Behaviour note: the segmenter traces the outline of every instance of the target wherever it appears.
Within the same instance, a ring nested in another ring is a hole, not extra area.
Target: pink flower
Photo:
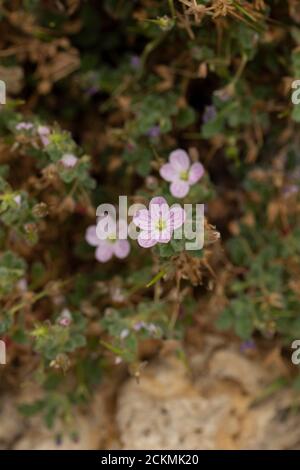
[[[72,320],[72,316],[69,310],[64,308],[60,315],[57,321],[60,326],[67,327],[71,324]]]
[[[18,206],[20,206],[22,201],[21,196],[20,194],[16,194],[18,195],[14,196],[14,198],[13,198],[15,202]]]
[[[115,226],[111,219],[112,223],[108,226],[113,228],[112,229],[108,228],[108,233],[103,234],[104,239],[100,239],[97,235],[96,226],[91,226],[87,228],[85,238],[88,243],[92,246],[98,247],[96,249],[95,256],[98,261],[103,263],[108,261],[114,256],[120,259],[123,259],[127,257],[130,251],[130,245],[128,240],[122,239],[117,239],[118,229],[118,224]]]
[[[33,124],[29,122],[21,122],[16,125],[16,130],[21,131],[21,130],[25,130],[27,131],[32,129],[33,128]]]
[[[149,248],[159,243],[167,243],[171,240],[174,230],[182,226],[185,220],[185,212],[180,206],[169,207],[166,201],[163,197],[155,197],[150,202],[149,209],[142,209],[137,212],[133,218],[134,224],[141,229],[141,230],[138,236],[138,241],[139,245],[145,248]]]
[[[44,146],[45,146],[49,145],[50,141],[49,137],[50,133],[50,129],[46,126],[39,125],[37,129],[37,132]]]
[[[160,174],[162,178],[171,183],[170,187],[170,191],[173,196],[179,198],[184,198],[188,193],[191,185],[193,185],[198,182],[205,172],[202,164],[198,162],[191,164],[188,154],[183,149],[178,149],[170,153],[169,162],[163,165],[160,170]]]
[[[28,284],[26,279],[24,278],[20,279],[17,283],[17,288],[22,292],[26,292],[28,289]]]
[[[61,159],[60,161],[63,165],[64,167],[69,168],[73,168],[76,164],[78,160],[78,159],[75,155],[71,154],[64,154]]]

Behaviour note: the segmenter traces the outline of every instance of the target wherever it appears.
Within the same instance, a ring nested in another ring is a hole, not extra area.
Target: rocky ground
[[[184,449],[300,449],[300,416],[295,405],[297,397],[290,387],[276,387],[279,377],[287,376],[288,368],[276,348],[263,354],[257,352],[243,353],[238,345],[228,346],[221,337],[207,334],[201,344],[191,344],[188,349],[187,362],[176,358],[176,344],[167,347],[145,367],[140,382],[121,372],[114,382],[102,383],[88,410],[76,417],[80,438],[77,444],[66,438],[58,447],[54,440],[52,434],[44,429],[38,417],[29,422],[20,416],[16,410],[16,403],[26,400],[23,393],[17,397],[3,396],[0,405],[0,448],[7,449]]]

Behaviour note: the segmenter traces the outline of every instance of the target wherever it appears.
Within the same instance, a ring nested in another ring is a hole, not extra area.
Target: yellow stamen
[[[188,171],[182,171],[180,174],[180,179],[183,181],[188,181],[189,174]]]

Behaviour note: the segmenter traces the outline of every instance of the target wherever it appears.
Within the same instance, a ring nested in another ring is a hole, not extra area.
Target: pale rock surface
[[[281,390],[267,399],[257,401],[262,395],[268,383],[274,379],[274,375],[259,359],[253,360],[244,356],[237,350],[217,349],[206,357],[206,361],[192,360],[193,370],[191,375],[182,362],[172,357],[162,357],[146,367],[139,384],[133,379],[128,379],[120,391],[117,405],[116,420],[120,435],[121,448],[126,449],[238,449],[289,449],[300,448],[300,416],[290,411],[294,399],[291,390]]]
[[[209,399],[200,395],[192,384],[182,363],[171,357],[148,367],[138,385],[134,379],[130,379],[124,386],[119,396],[117,416],[117,422],[119,426],[121,443],[124,449],[216,449],[218,442],[218,433],[221,428],[227,426],[229,419],[231,428],[235,431],[235,422],[230,418],[231,410],[230,399],[223,394]]]
[[[4,396],[0,398],[0,451],[8,448],[21,436],[24,431],[25,427],[25,421],[16,409],[14,397]]]

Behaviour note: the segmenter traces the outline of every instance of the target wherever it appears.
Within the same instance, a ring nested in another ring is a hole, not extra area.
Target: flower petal
[[[137,240],[139,245],[144,248],[149,248],[153,246],[157,243],[157,240],[154,238],[153,237],[151,232],[142,231],[138,236],[138,238]]]
[[[190,164],[190,160],[188,155],[187,152],[181,149],[177,149],[170,154],[169,160],[174,169],[180,172],[181,171],[185,171],[189,168]]]
[[[64,154],[60,160],[64,167],[69,168],[73,168],[76,164],[78,160],[78,159],[75,155],[71,154]]]
[[[161,196],[157,196],[157,197],[152,198],[149,205],[150,207],[152,204],[159,205],[167,205],[167,202],[165,198]]]
[[[94,246],[98,246],[100,241],[96,233],[96,226],[89,226],[86,231],[85,238],[85,239],[89,245]]]
[[[133,218],[133,221],[135,225],[143,230],[150,230],[150,212],[146,209],[141,209],[137,211]]]
[[[117,238],[118,233],[116,221],[109,215],[109,214],[99,218],[96,227],[96,233],[98,237],[99,240],[106,240],[109,236],[113,236]]]
[[[179,177],[179,171],[170,163],[166,163],[160,168],[159,172],[161,177],[166,181],[171,182],[178,179]]]
[[[162,197],[156,197],[151,200],[149,207],[150,216],[151,228],[152,229],[155,227],[156,223],[162,219],[166,222],[169,218],[170,220],[170,215],[169,206],[166,200]]]
[[[114,243],[113,247],[114,253],[117,258],[123,259],[127,257],[130,251],[130,245],[128,241],[129,240],[118,240]]]
[[[188,194],[189,190],[189,183],[185,181],[174,181],[176,182],[172,182],[170,187],[170,191],[173,196],[179,198],[183,198]]]
[[[175,230],[180,227],[184,224],[186,215],[184,209],[182,208],[178,205],[179,206],[174,206],[170,209],[171,217],[171,225],[174,230]]]
[[[164,229],[160,231],[158,231],[157,237],[157,241],[160,243],[168,243],[171,239],[173,231],[170,226],[169,226]]]
[[[102,240],[99,244],[96,250],[95,255],[95,256],[98,261],[103,263],[106,262],[111,259],[114,253],[113,248],[113,244]]]
[[[201,179],[204,173],[204,169],[203,165],[199,162],[196,162],[191,165],[189,172],[189,179],[188,181],[190,185],[194,184]]]

